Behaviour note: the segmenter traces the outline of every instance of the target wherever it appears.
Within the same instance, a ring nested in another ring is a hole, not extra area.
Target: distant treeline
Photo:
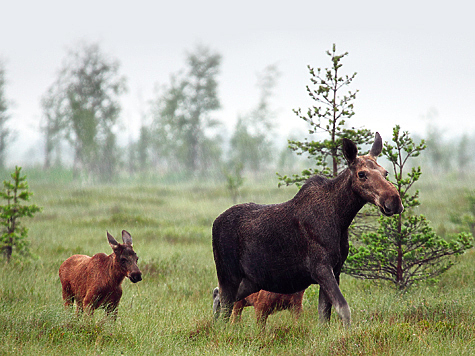
[[[187,54],[184,68],[170,77],[169,83],[158,88],[154,98],[142,113],[139,137],[124,144],[117,141],[120,134],[121,96],[127,91],[126,78],[120,74],[120,65],[118,61],[104,54],[98,44],[82,43],[67,53],[56,79],[41,98],[42,114],[41,132],[44,139],[42,167],[46,170],[59,167],[71,169],[74,179],[102,182],[109,182],[124,174],[132,176],[142,174],[166,175],[188,177],[220,176],[238,166],[247,174],[257,175],[275,170],[285,173],[294,173],[311,164],[304,156],[298,156],[284,144],[275,142],[276,116],[270,104],[280,74],[276,65],[269,65],[258,74],[256,83],[259,93],[254,107],[238,117],[235,126],[230,134],[223,134],[223,123],[212,114],[220,108],[218,76],[221,64],[221,55],[201,45]],[[466,172],[474,168],[474,157],[470,154],[475,146],[474,136],[465,135],[450,141],[445,141],[436,126],[430,126],[426,138],[427,150],[421,159],[435,172],[444,171]],[[16,137],[6,123],[11,119],[5,86],[5,66],[0,61],[0,169],[4,169],[9,147]],[[288,137],[299,141],[302,137]]]

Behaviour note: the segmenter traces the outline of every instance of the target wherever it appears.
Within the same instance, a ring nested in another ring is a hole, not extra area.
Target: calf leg
[[[266,323],[269,315],[273,313],[275,308],[277,307],[275,298],[270,292],[260,291],[257,296],[257,298],[254,303],[255,315],[257,324],[261,329],[265,329]]]
[[[77,304],[76,311],[76,315],[79,316],[84,310],[83,305],[83,301],[81,300],[76,299],[76,306]]]
[[[236,322],[240,322],[241,320],[242,312],[244,308],[244,307],[248,306],[248,305],[245,299],[242,299],[234,304],[231,317],[231,322],[235,323]]]
[[[74,302],[74,296],[71,290],[68,286],[64,286],[62,290],[62,298],[63,296],[64,304],[65,308],[69,308]]]
[[[255,313],[257,325],[262,329],[265,329],[267,319],[270,314],[271,314],[269,310],[261,308],[259,305],[255,305],[254,307],[255,309]]]
[[[293,306],[292,307],[290,310],[293,315],[296,321],[297,320],[298,320],[302,311],[302,307],[301,303]]]
[[[84,308],[87,314],[91,316],[94,314],[94,310],[96,309],[98,300],[97,294],[93,291],[88,291],[83,301]]]

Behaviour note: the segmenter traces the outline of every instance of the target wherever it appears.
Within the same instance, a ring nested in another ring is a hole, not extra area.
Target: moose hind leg
[[[259,291],[259,288],[257,287],[251,282],[248,279],[244,278],[236,285],[226,284],[228,285],[220,285],[219,294],[220,302],[220,310],[219,312],[224,320],[227,321],[230,319],[235,302],[243,299],[253,293]]]
[[[65,295],[63,292],[63,297],[64,305],[65,309],[70,309],[70,308],[74,303],[74,296],[72,295]]]
[[[248,279],[246,278],[245,278],[241,280],[237,293],[236,300],[238,301],[243,299],[256,292],[260,292],[258,291],[261,289]]]
[[[73,293],[69,284],[70,283],[63,283],[62,288],[62,296],[64,303],[65,308],[67,309],[73,305],[74,301],[74,293]]]
[[[215,319],[222,318],[225,322],[229,321],[232,312],[237,291],[237,287],[227,287],[219,286],[219,293],[214,297],[220,299],[214,301],[214,307],[216,307],[215,314]]]

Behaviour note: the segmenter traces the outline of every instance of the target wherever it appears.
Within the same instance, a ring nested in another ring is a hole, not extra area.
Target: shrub
[[[28,229],[20,224],[20,219],[24,217],[31,217],[42,208],[35,205],[23,205],[22,203],[30,200],[32,193],[28,191],[29,187],[25,176],[21,176],[21,167],[17,166],[11,176],[14,181],[3,181],[3,189],[0,193],[0,197],[6,201],[6,205],[0,205],[0,223],[4,228],[0,236],[1,249],[7,261],[10,262],[14,247],[18,253],[24,253],[28,252],[28,243],[27,239]]]

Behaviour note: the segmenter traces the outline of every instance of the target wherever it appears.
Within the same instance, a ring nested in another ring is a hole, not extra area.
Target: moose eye
[[[358,171],[358,177],[362,179],[366,177],[366,176],[365,172],[360,171],[359,173]]]
[[[386,171],[385,172],[384,176],[387,177],[388,177],[389,173],[390,172]]]
[[[124,265],[125,264],[127,263],[127,259],[125,258],[121,258],[120,261],[120,263]]]

